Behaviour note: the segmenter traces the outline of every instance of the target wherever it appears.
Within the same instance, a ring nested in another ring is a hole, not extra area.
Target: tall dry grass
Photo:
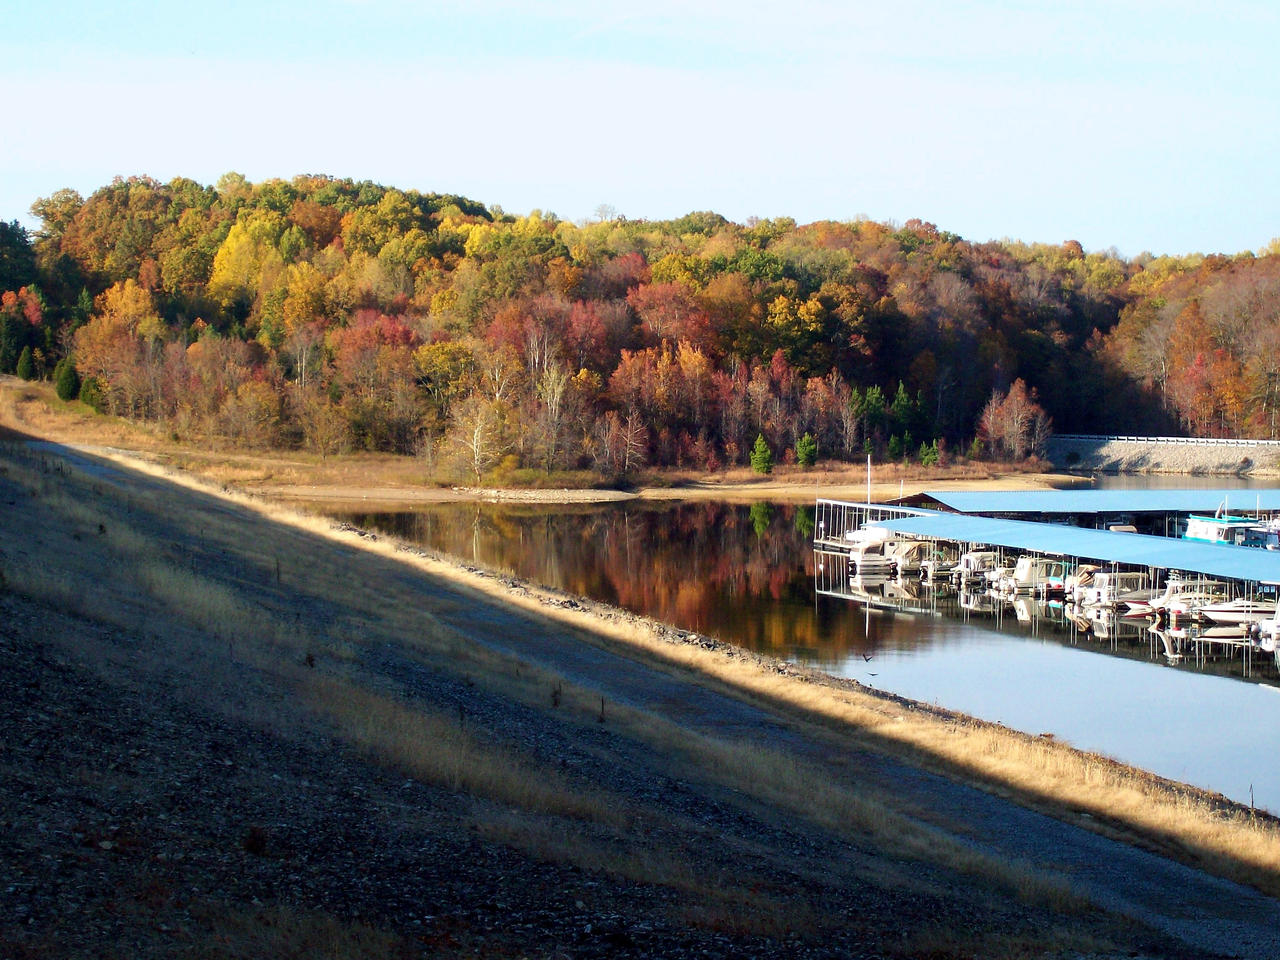
[[[311,707],[334,721],[340,736],[380,761],[387,762],[423,781],[532,812],[587,819],[616,826],[622,823],[614,799],[571,788],[557,772],[545,765],[534,765],[525,757],[472,734],[457,718],[414,706],[331,677],[315,676],[304,681],[302,694]]]
[[[785,709],[825,724],[841,738],[874,750],[888,748],[943,773],[962,776],[982,786],[1021,798],[1042,810],[1085,826],[1134,841],[1280,897],[1280,822],[1222,800],[1046,738],[1034,737],[970,718],[943,716],[927,709],[913,710],[896,702],[840,686],[806,682],[782,675],[751,658],[728,657],[693,646],[676,646],[640,631],[633,641],[697,674],[717,678],[726,690],[768,707]]]

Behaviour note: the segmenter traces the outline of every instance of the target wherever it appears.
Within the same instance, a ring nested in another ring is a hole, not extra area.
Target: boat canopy
[[[1225,504],[1234,511],[1280,511],[1280,489],[1157,489],[1137,490],[1111,489],[992,491],[928,491],[914,497],[906,497],[896,503],[914,506],[935,506],[965,514],[1106,514],[1151,512],[1212,514]]]
[[[1280,583],[1280,551],[1191,541],[1133,533],[1098,530],[1027,521],[1000,519],[917,509],[899,517],[873,520],[873,524],[896,533],[931,539],[997,546],[1047,555],[1181,571],[1245,581]]]

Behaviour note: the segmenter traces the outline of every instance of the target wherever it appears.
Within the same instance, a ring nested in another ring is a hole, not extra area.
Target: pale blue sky
[[[0,23],[11,42],[0,60],[0,91],[7,123],[0,145],[0,219],[24,218],[31,201],[67,185],[87,194],[116,175],[187,176],[209,184],[231,169],[252,180],[321,172],[427,191],[460,193],[519,214],[537,207],[577,221],[607,203],[630,218],[659,219],[708,208],[730,217],[924,219],[971,239],[1078,240],[1091,250],[1115,246],[1124,253],[1255,250],[1280,233],[1280,69],[1280,6],[1265,3],[1135,2],[791,2],[646,0],[642,3],[364,0],[199,3],[0,1]]]

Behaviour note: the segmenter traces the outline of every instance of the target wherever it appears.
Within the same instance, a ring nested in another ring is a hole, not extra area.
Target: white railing
[[[1209,445],[1247,447],[1280,447],[1280,440],[1266,440],[1219,438],[1172,437],[1146,436],[1075,435],[1069,434],[1055,434],[1050,440],[1067,441],[1077,441],[1095,443],[1122,442],[1132,442],[1168,444]]]

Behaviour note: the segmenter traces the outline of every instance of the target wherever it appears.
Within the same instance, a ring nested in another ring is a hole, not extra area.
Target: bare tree
[[[294,416],[300,425],[306,445],[321,456],[322,462],[331,454],[341,451],[349,443],[350,433],[347,418],[329,400],[321,390],[297,388],[294,394]]]
[[[1029,390],[1023,380],[1017,379],[1006,394],[994,391],[981,413],[978,426],[979,433],[990,449],[1014,460],[1025,459],[1031,452],[1041,452],[1051,433],[1051,422],[1036,400],[1034,390]]]
[[[481,483],[485,472],[498,461],[508,448],[504,435],[502,409],[500,405],[474,395],[460,405],[455,415],[453,428],[450,433],[450,442],[461,454],[467,469],[473,474],[477,485]]]

